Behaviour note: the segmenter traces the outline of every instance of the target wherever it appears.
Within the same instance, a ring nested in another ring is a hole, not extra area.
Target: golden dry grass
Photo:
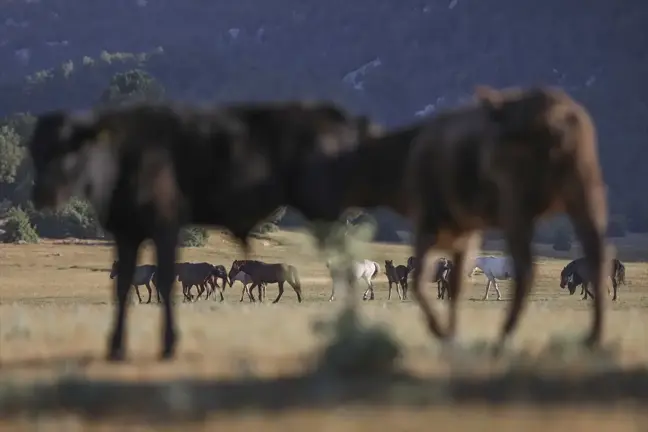
[[[52,380],[69,373],[90,380],[111,380],[119,382],[158,382],[181,378],[212,380],[252,377],[267,379],[304,372],[324,340],[313,336],[312,324],[316,319],[332,319],[345,299],[341,296],[332,304],[327,301],[331,289],[327,270],[304,234],[281,232],[254,243],[255,256],[267,262],[287,262],[295,265],[300,273],[305,301],[300,305],[289,286],[278,305],[239,303],[240,285],[226,291],[226,302],[201,301],[184,305],[176,288],[178,325],[181,336],[177,360],[167,363],[158,363],[160,309],[157,305],[131,305],[128,318],[128,363],[119,366],[103,362],[107,334],[113,318],[112,285],[108,275],[113,252],[110,245],[63,245],[48,241],[35,245],[0,245],[0,379],[29,383],[37,379]],[[646,430],[647,421],[633,405],[618,405],[602,418],[597,413],[602,408],[536,408],[516,405],[496,408],[478,401],[455,407],[449,400],[445,405],[423,409],[401,406],[341,410],[302,408],[271,416],[255,411],[226,415],[222,413],[211,415],[208,422],[225,426],[230,430],[256,429],[271,430],[368,430],[380,424],[400,430],[417,430],[433,421],[455,429],[512,430],[555,427],[595,430]],[[538,257],[535,286],[515,339],[515,346],[535,352],[543,347],[552,336],[561,335],[576,339],[589,325],[589,303],[558,288],[558,274],[569,258],[561,259]],[[374,302],[363,302],[360,309],[367,322],[382,324],[395,336],[403,351],[400,367],[412,375],[425,378],[442,378],[449,373],[449,366],[438,358],[434,344],[423,326],[415,303],[388,299],[385,275],[380,275]],[[628,286],[621,286],[619,302],[607,302],[606,341],[619,344],[617,362],[626,368],[648,364],[648,264],[640,262],[626,262]],[[492,340],[500,328],[508,302],[493,300],[481,302],[486,280],[479,274],[465,286],[461,308],[459,333],[461,341]],[[179,260],[211,262],[228,266],[240,253],[225,236],[212,234],[208,247],[182,250]],[[4,425],[15,430],[52,427],[66,430],[110,427],[104,420],[97,423],[69,416],[44,419],[14,419]],[[409,247],[378,244],[368,245],[366,257],[384,264],[386,258],[402,264],[410,253]],[[489,376],[497,370],[497,365],[481,357],[465,364],[464,371]],[[154,262],[150,248],[144,249],[140,262]],[[276,296],[276,286],[268,286],[268,299]],[[504,299],[508,298],[508,283],[502,283]],[[619,245],[620,258],[631,249]],[[442,302],[433,300],[438,311],[444,308]]]

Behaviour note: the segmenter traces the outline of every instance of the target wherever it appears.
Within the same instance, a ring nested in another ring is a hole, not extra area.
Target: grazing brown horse
[[[430,248],[451,250],[455,271],[451,271],[450,284],[452,291],[448,328],[444,330],[440,326],[421,287],[422,271],[416,270],[412,288],[425,316],[430,332],[446,341],[454,336],[457,317],[457,300],[460,296],[466,259],[479,244],[480,232],[489,228],[503,228],[510,254],[513,259],[515,290],[511,308],[505,321],[496,349],[501,349],[516,327],[533,279],[533,266],[531,245],[535,220],[565,211],[570,218],[583,248],[594,285],[593,322],[584,343],[591,348],[600,342],[603,322],[603,311],[601,291],[608,269],[605,263],[606,250],[604,236],[607,224],[607,207],[606,190],[598,158],[594,123],[585,108],[559,89],[545,88],[496,90],[488,87],[478,87],[474,105],[441,113],[435,116],[417,138],[410,155],[409,187],[415,228],[415,256],[423,261]]]
[[[388,300],[391,300],[392,285],[396,283],[396,290],[400,300],[406,300],[407,286],[408,282],[407,279],[409,272],[408,268],[403,265],[394,266],[393,260],[385,260],[385,272],[387,276],[389,285]]]
[[[115,319],[109,339],[108,359],[117,361],[125,358],[124,339],[126,305],[140,245],[149,238],[156,246],[158,287],[164,302],[161,359],[169,359],[175,355],[176,335],[173,307],[170,300],[179,231],[186,224],[217,226],[228,229],[238,241],[247,257],[250,250],[248,238],[253,228],[279,206],[289,206],[296,209],[309,221],[335,222],[341,213],[336,205],[338,156],[357,147],[359,141],[376,129],[366,117],[358,117],[333,104],[325,102],[259,102],[218,107],[193,107],[177,104],[134,104],[112,109],[98,109],[77,116],[60,110],[39,115],[27,146],[35,168],[32,201],[36,209],[57,208],[75,194],[90,201],[103,228],[114,236],[119,267],[115,293],[117,302]],[[331,223],[313,231],[322,247],[331,231]]]
[[[157,265],[142,265],[136,267],[133,275],[132,284],[134,287],[140,303],[142,303],[142,299],[139,292],[139,286],[144,285],[148,291],[148,299],[147,304],[151,303],[152,291],[151,284],[155,285],[155,274],[157,269]],[[112,265],[110,276],[110,279],[114,279],[118,274],[118,261],[115,260]],[[159,304],[161,302],[159,290],[158,291],[156,286],[157,299]]]
[[[254,287],[259,287],[259,298],[262,302],[262,286],[271,283],[277,283],[279,290],[278,297],[272,302],[277,304],[284,292],[284,284],[287,283],[292,286],[297,296],[298,302],[302,302],[301,286],[298,274],[296,268],[291,265],[275,263],[271,264],[250,260],[240,265],[239,270],[249,275],[253,282],[250,288],[250,295]]]

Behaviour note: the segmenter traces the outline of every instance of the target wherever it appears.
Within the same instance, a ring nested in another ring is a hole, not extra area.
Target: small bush
[[[276,224],[269,222],[265,222],[260,224],[254,229],[253,234],[259,235],[263,235],[271,233],[276,232],[280,229],[279,228]]]
[[[19,207],[14,207],[9,210],[7,214],[7,221],[5,227],[6,233],[3,240],[6,243],[16,243],[20,242],[31,243],[37,243],[39,239],[37,232],[31,224],[27,213]]]
[[[179,241],[181,247],[203,247],[207,244],[209,237],[209,233],[206,228],[201,227],[193,226],[182,228]]]
[[[31,221],[35,226],[39,235],[48,238],[65,238],[70,237],[82,239],[99,238],[103,237],[103,232],[96,218],[94,211],[90,205],[85,201],[74,198],[65,207],[57,211],[34,212],[31,216]]]
[[[554,234],[553,243],[553,249],[557,251],[567,251],[571,250],[572,244],[572,235],[570,231],[567,227],[560,227],[555,230]]]

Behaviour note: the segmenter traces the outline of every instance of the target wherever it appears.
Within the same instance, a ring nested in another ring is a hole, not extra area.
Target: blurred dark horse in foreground
[[[575,292],[576,288],[581,284],[581,295],[584,295],[582,299],[585,300],[588,296],[593,297],[593,295],[589,290],[589,285],[591,282],[586,262],[584,258],[579,258],[566,265],[561,272],[560,279],[560,287],[564,289],[566,286],[572,296]],[[611,262],[611,271],[610,276],[613,288],[613,301],[618,300],[618,288],[619,284],[625,285],[625,265],[619,260],[615,258]],[[608,284],[608,295],[610,295],[610,290]]]
[[[606,190],[598,158],[595,125],[586,110],[561,90],[552,88],[512,89],[499,90],[480,86],[476,91],[477,101],[468,106],[439,113],[431,119],[417,138],[410,155],[408,186],[415,233],[415,257],[422,263],[431,248],[451,251],[454,266],[450,276],[451,295],[448,327],[442,330],[421,286],[425,279],[421,266],[415,270],[412,290],[423,311],[430,331],[444,341],[451,341],[455,335],[458,299],[461,293],[466,263],[479,245],[482,231],[489,228],[502,228],[513,263],[515,289],[512,303],[496,346],[496,352],[500,351],[516,327],[533,280],[533,266],[531,245],[535,220],[565,211],[570,218],[584,251],[594,286],[593,321],[584,343],[591,348],[600,342],[604,311],[600,294],[608,270],[604,237],[608,216]]]
[[[114,325],[109,339],[108,356],[109,360],[121,360],[125,357],[124,340],[126,305],[141,242],[151,238],[156,247],[158,288],[164,302],[161,359],[173,358],[176,347],[176,331],[172,304],[169,300],[174,279],[179,229],[188,224],[218,226],[228,229],[238,241],[247,257],[250,249],[248,237],[254,227],[279,206],[292,206],[308,220],[328,222],[313,231],[321,247],[342,211],[336,204],[338,189],[330,186],[339,165],[330,163],[343,153],[353,150],[364,137],[372,134],[375,129],[367,118],[354,116],[330,103],[283,102],[235,104],[220,108],[212,107],[198,108],[169,104],[138,104],[112,109],[101,109],[78,115],[56,110],[38,117],[28,146],[35,170],[32,200],[36,209],[57,208],[75,194],[90,201],[103,228],[114,236],[119,266],[115,291],[117,303]]]

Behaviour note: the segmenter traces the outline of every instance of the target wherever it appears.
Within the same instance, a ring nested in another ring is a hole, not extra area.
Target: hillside
[[[168,98],[193,101],[218,101],[320,97],[333,99],[358,112],[369,114],[390,127],[412,121],[418,114],[449,106],[470,96],[474,84],[485,83],[497,86],[543,84],[560,85],[589,107],[598,125],[601,155],[613,213],[625,215],[631,230],[648,232],[648,199],[641,185],[648,183],[648,171],[642,169],[648,156],[645,120],[648,116],[648,93],[644,81],[648,73],[647,39],[644,27],[648,12],[638,1],[618,2],[595,0],[580,4],[550,0],[533,4],[511,0],[476,1],[460,0],[404,1],[372,4],[334,0],[327,2],[284,0],[280,3],[245,0],[225,2],[154,0],[121,0],[107,3],[72,0],[16,0],[3,2],[4,22],[0,22],[0,116],[23,110],[35,113],[60,107],[79,108],[95,104],[113,73],[140,66],[162,83]]]

